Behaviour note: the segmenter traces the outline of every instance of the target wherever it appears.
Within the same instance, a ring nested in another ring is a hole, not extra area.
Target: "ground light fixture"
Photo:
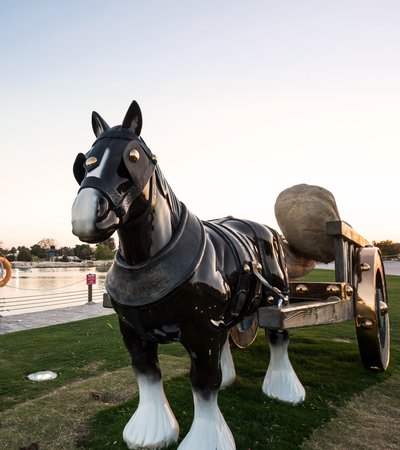
[[[54,379],[57,378],[58,374],[52,371],[41,371],[33,373],[32,373],[28,375],[28,379],[35,382],[49,381]]]

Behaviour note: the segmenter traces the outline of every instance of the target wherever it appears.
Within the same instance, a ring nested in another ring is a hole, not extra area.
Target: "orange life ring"
[[[5,269],[6,273],[4,277],[5,278],[0,279],[0,287],[4,286],[10,279],[11,277],[12,272],[10,263],[9,262],[6,258],[2,257],[0,257],[0,262],[3,266]]]

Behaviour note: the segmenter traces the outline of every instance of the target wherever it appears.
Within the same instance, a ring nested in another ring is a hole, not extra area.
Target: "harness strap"
[[[149,213],[150,209],[155,207],[156,202],[157,188],[156,184],[155,175],[154,172],[150,179],[149,194],[149,199],[146,210],[138,217],[135,219],[129,219],[129,224],[131,225],[135,225],[139,223],[140,223],[147,218]],[[128,218],[124,219],[128,221]]]
[[[262,271],[264,278],[258,271],[254,274],[259,277],[263,285],[268,289],[264,291],[264,297],[272,294],[277,294],[280,300],[287,301],[287,296],[289,292],[289,281],[285,263],[284,260],[284,253],[281,240],[278,233],[274,229],[249,220],[234,219],[248,226],[252,231],[257,247],[262,266]],[[271,247],[268,256],[265,247],[265,235],[266,229],[272,234]],[[264,277],[275,278],[273,282],[279,284],[279,288],[268,282]]]
[[[88,188],[93,188],[98,190],[107,196],[111,202],[117,215],[122,205],[127,203],[127,210],[130,204],[135,200],[140,193],[134,185],[123,195],[122,195],[110,185],[100,178],[92,176],[88,176],[83,181],[80,187],[79,192],[83,189]],[[129,221],[132,225],[140,222],[147,216],[150,209],[155,206],[156,200],[157,189],[155,177],[154,171],[150,179],[150,196],[147,209],[137,218]]]
[[[232,303],[229,309],[225,314],[223,320],[225,326],[229,328],[235,325],[243,320],[245,316],[249,315],[257,309],[261,300],[261,286],[260,281],[253,277],[252,270],[252,263],[254,259],[254,253],[250,247],[240,235],[228,227],[217,221],[211,222],[203,222],[205,226],[209,228],[215,232],[227,243],[233,254],[238,268],[238,279],[236,285],[236,290],[232,297]]]
[[[178,229],[168,245],[154,256],[146,261],[132,266],[126,263],[118,251],[116,254],[114,262],[107,274],[105,285],[107,291],[114,301],[120,304],[138,308],[154,306],[166,300],[172,292],[193,276],[203,258],[206,242],[204,227],[198,218],[188,211],[184,204],[181,204],[182,212]]]
[[[275,303],[279,306],[288,302],[288,293],[289,286],[282,244],[278,233],[269,227],[250,221],[229,217],[204,223],[208,227],[212,229],[223,239],[227,242],[235,258],[238,269],[238,278],[236,292],[232,295],[233,300],[231,308],[224,318],[224,324],[229,327],[238,323],[258,309],[262,301]],[[249,231],[240,231],[236,228],[238,223],[245,226]]]
[[[87,176],[82,182],[80,186],[79,192],[85,188],[93,188],[98,190],[105,194],[111,201],[114,207],[118,207],[122,202],[123,198],[120,193],[109,184],[103,180],[97,177],[93,176]]]
[[[99,141],[105,139],[116,139],[121,140],[132,141],[138,139],[141,143],[144,151],[150,160],[152,160],[154,155],[148,147],[142,137],[137,135],[128,129],[123,128],[120,126],[107,130],[100,135],[93,144],[92,147]]]

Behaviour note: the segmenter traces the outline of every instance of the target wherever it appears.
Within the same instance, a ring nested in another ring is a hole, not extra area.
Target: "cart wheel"
[[[230,333],[230,338],[234,345],[242,349],[247,347],[251,345],[254,341],[256,337],[258,330],[258,314],[256,313],[246,318],[241,322],[235,326],[231,328]]]
[[[355,284],[356,290],[354,303],[356,330],[359,349],[361,358],[364,365],[369,369],[383,371],[388,367],[390,356],[390,328],[388,310],[388,303],[384,267],[379,249],[375,247],[365,247],[360,249],[357,258],[355,278]]]

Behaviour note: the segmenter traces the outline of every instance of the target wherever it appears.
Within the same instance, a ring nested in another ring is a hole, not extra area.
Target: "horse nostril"
[[[100,197],[98,198],[97,211],[97,217],[103,217],[108,211],[109,203],[108,205],[108,200],[104,197]]]

